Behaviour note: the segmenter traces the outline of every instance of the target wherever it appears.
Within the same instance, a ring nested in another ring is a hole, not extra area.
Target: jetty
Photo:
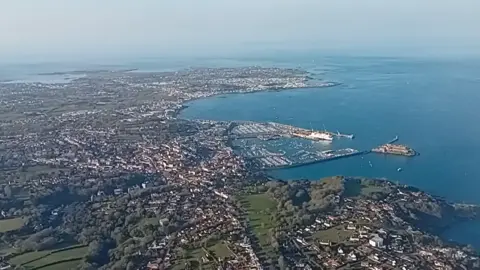
[[[392,144],[398,141],[399,139],[398,135],[396,136],[394,137],[396,138],[394,138],[385,144]]]
[[[291,168],[305,166],[318,163],[325,162],[342,158],[345,158],[368,153],[370,151],[360,151],[349,148],[344,149],[334,150],[328,150],[317,153],[316,157],[308,160],[292,162],[284,157],[276,160],[260,158],[256,163],[259,168],[266,170],[271,170]]]
[[[342,137],[350,139],[354,139],[354,134],[343,134],[338,131],[336,132],[338,133],[331,133],[332,136],[338,137]]]

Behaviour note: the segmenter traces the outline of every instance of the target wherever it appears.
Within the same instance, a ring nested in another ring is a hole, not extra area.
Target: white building
[[[380,248],[383,247],[383,243],[384,239],[379,236],[375,234],[374,234],[372,238],[369,240],[369,244],[374,247]]]

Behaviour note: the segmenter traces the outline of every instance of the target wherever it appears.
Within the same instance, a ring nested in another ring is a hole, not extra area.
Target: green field
[[[375,193],[388,193],[389,190],[384,187],[380,186],[362,186],[361,190],[361,194],[368,197]]]
[[[156,217],[154,218],[145,218],[141,220],[138,224],[139,225],[149,225],[147,224],[154,225],[159,225],[160,218],[156,218]]]
[[[22,218],[18,217],[20,218],[6,219],[0,220],[0,233],[6,232],[14,230],[19,229],[23,226],[26,220]]]
[[[50,250],[46,250],[44,251],[40,251],[28,252],[14,257],[9,260],[9,263],[13,265],[21,265],[30,261],[32,261],[40,258],[47,255],[51,252]]]
[[[319,241],[329,241],[333,243],[341,243],[345,242],[353,235],[353,231],[345,230],[344,230],[343,226],[339,226],[333,227],[329,229],[319,231],[314,234],[314,238]]]
[[[220,243],[220,242],[214,245],[207,248],[215,257],[224,258],[233,256],[233,254],[227,247],[224,243]]]
[[[345,186],[345,196],[350,197],[357,197],[362,196],[369,197],[376,193],[383,194],[389,193],[390,192],[390,188],[386,186],[377,185],[371,184],[367,184],[360,182],[362,181],[349,180],[351,181],[346,181]]]
[[[13,247],[6,243],[0,243],[0,257],[3,257],[16,252],[16,248],[15,250]]]
[[[38,268],[48,264],[54,263],[58,261],[66,260],[71,259],[82,259],[86,253],[89,247],[83,246],[79,246],[73,249],[54,251],[56,250],[50,250],[29,252],[16,256],[10,259],[9,263],[13,265],[22,265],[28,269]],[[73,263],[78,264],[79,261],[72,262],[65,262],[49,266],[41,269],[69,269],[67,268],[56,268],[65,265],[73,265]]]
[[[45,257],[26,264],[25,266],[30,267],[38,267],[58,261],[77,258],[79,259],[83,257],[86,253],[88,249],[88,247],[80,247],[54,253],[53,253]]]
[[[173,270],[180,270],[185,269],[185,264],[188,260],[189,261],[194,265],[198,265],[201,261],[201,257],[205,256],[205,252],[200,248],[196,249],[187,250],[185,259],[180,259],[176,261],[172,267]],[[216,269],[210,266],[214,266],[210,263],[202,263],[203,269]],[[199,267],[193,267],[193,269],[197,269]]]
[[[81,259],[73,261],[65,262],[64,262],[48,266],[40,268],[37,269],[39,270],[65,270],[76,269],[76,268],[79,264],[81,260]]]
[[[268,232],[270,229],[275,227],[275,225],[271,219],[272,215],[276,212],[276,207],[277,203],[266,194],[256,194],[252,195],[245,196],[245,205],[248,213],[248,217],[255,233],[260,242],[261,245],[268,245]]]
[[[184,259],[180,259],[175,262],[172,269],[176,270],[185,269],[185,264],[188,260],[190,262],[193,269],[199,269],[198,264],[199,265],[201,261],[202,269],[217,269],[218,265],[216,262],[219,258],[224,258],[233,256],[234,254],[229,250],[224,242],[218,242],[208,247],[207,246],[207,250],[210,255],[215,258],[208,257],[211,261],[203,263],[201,258],[207,256],[207,254],[203,248],[201,248],[186,250],[186,255]],[[182,257],[179,252],[180,258]]]
[[[275,257],[273,247],[272,249],[270,231],[277,226],[272,218],[277,214],[277,202],[264,192],[260,194],[255,194],[247,195],[241,198],[242,203],[244,207],[247,211],[247,215],[254,234],[257,238],[259,244],[267,257],[271,258]]]

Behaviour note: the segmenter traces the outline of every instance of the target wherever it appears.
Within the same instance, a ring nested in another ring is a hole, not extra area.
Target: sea
[[[39,77],[38,71],[47,72],[72,70],[138,68],[138,71],[161,71],[191,67],[233,67],[254,65],[270,67],[302,68],[312,73],[315,79],[338,82],[339,86],[327,88],[310,88],[216,96],[189,102],[187,108],[181,112],[180,117],[190,119],[272,121],[311,129],[335,131],[355,135],[354,139],[338,139],[327,147],[333,149],[349,147],[364,151],[399,136],[399,143],[409,145],[421,154],[413,157],[388,156],[373,154],[342,159],[295,168],[271,171],[272,175],[281,179],[309,179],[313,181],[333,175],[360,176],[382,178],[417,187],[434,195],[443,197],[449,201],[480,204],[480,59],[435,58],[331,56],[308,54],[303,55],[278,55],[261,58],[201,59],[189,61],[165,61],[161,59],[146,59],[85,66],[70,64],[27,67],[18,66],[13,69],[0,69],[0,79],[21,82],[41,81],[48,82],[63,82],[72,78],[68,74],[58,78],[43,75]],[[472,245],[480,251],[480,221],[462,223],[449,229],[442,236],[446,239]]]
[[[296,62],[292,59],[265,61],[264,65],[304,68],[313,73],[315,78],[342,83],[337,87],[295,89],[282,91],[216,96],[191,102],[179,117],[190,119],[272,121],[312,129],[354,134],[354,140],[340,139],[333,142],[330,147],[336,149],[349,147],[361,150],[370,149],[374,146],[385,143],[397,136],[400,143],[408,145],[421,154],[415,157],[388,156],[375,154],[358,156],[300,167],[271,171],[273,176],[283,179],[310,179],[314,181],[326,176],[339,175],[384,178],[403,184],[414,186],[450,201],[480,204],[480,61],[474,60],[375,57],[319,57]],[[451,228],[444,233],[443,238],[475,246],[480,250],[480,222],[467,222]]]

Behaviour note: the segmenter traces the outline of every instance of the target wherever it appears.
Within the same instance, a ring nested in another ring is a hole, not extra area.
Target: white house
[[[372,238],[369,240],[369,244],[374,247],[380,248],[383,247],[383,243],[384,239],[379,236],[375,234],[374,234]]]

